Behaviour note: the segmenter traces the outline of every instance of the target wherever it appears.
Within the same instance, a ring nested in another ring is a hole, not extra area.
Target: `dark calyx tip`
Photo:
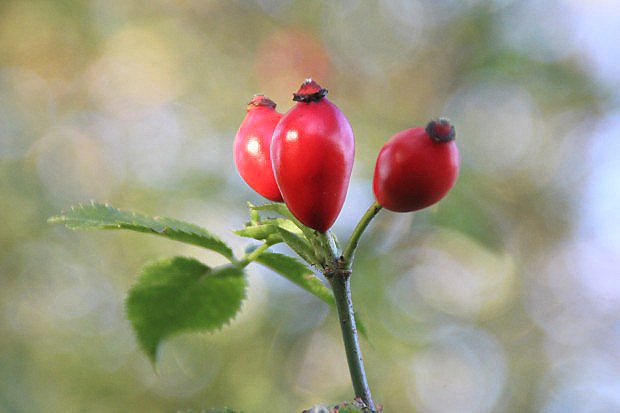
[[[255,94],[251,100],[248,104],[247,109],[248,111],[258,107],[269,107],[273,109],[277,108],[276,107],[276,103],[266,96],[261,94]]]
[[[426,127],[426,131],[429,136],[436,142],[440,143],[453,141],[455,138],[455,129],[448,119],[444,118],[440,118],[436,120],[431,120]]]
[[[307,78],[302,84],[297,92],[293,94],[293,100],[299,102],[307,102],[305,103],[315,102],[319,101],[327,95],[328,91],[327,89],[323,89],[319,84],[310,78]]]

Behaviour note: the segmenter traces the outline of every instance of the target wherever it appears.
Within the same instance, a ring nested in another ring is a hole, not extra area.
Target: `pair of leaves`
[[[221,240],[201,227],[170,218],[151,217],[138,213],[116,209],[106,204],[91,203],[76,206],[50,219],[49,223],[61,223],[72,229],[124,229],[157,235],[213,250],[228,258],[233,264],[212,269],[195,259],[180,257],[158,261],[144,267],[135,285],[130,289],[126,304],[127,314],[141,346],[152,361],[156,361],[158,347],[163,340],[175,334],[193,331],[214,331],[229,322],[239,310],[243,301],[247,284],[243,269],[238,266],[231,249]],[[310,269],[296,259],[282,254],[264,252],[256,258],[259,263],[273,270],[330,305],[336,306],[331,291],[318,279]],[[242,235],[272,243],[285,242],[290,245],[305,240],[303,231],[291,218],[277,218],[258,222],[240,231]],[[284,205],[269,204],[264,208],[274,210],[282,215],[290,214]],[[299,244],[292,249],[310,248],[306,240],[304,245]]]
[[[243,270],[233,264],[212,268],[192,258],[174,257],[149,264],[144,267],[136,282],[129,292],[126,304],[127,316],[131,323],[140,345],[152,361],[156,361],[158,347],[163,340],[175,334],[193,331],[213,331],[222,327],[236,315],[246,294],[246,280]],[[236,263],[232,250],[220,239],[199,226],[170,218],[160,217],[151,217],[138,213],[116,209],[106,204],[90,203],[73,207],[59,215],[49,219],[49,223],[61,223],[72,229],[124,229],[153,234],[215,251]]]

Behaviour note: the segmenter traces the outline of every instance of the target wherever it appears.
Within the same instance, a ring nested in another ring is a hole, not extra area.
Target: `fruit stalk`
[[[355,228],[350,239],[343,252],[343,257],[345,262],[348,266],[350,268],[354,258],[355,251],[358,245],[360,239],[363,233],[371,221],[378,213],[383,207],[376,202],[374,202],[368,209],[358,223]]]
[[[341,259],[336,262],[336,268],[332,269],[326,269],[324,274],[331,284],[336,303],[337,311],[343,338],[346,355],[355,395],[365,403],[368,410],[372,412],[377,412],[370,390],[366,376],[362,354],[359,342],[351,296],[350,283],[351,271],[345,264],[344,260]]]

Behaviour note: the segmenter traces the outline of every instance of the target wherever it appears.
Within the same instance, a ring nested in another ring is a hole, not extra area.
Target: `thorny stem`
[[[343,252],[344,261],[348,264],[348,268],[351,268],[352,261],[354,257],[355,251],[358,245],[360,238],[370,222],[377,214],[382,208],[377,202],[374,202],[368,209],[358,223],[355,228],[348,243],[345,248]]]
[[[351,296],[350,283],[351,270],[345,267],[345,260],[339,259],[335,269],[326,269],[324,274],[331,284],[336,303],[337,311],[343,338],[346,355],[355,395],[363,401],[371,412],[377,411],[371,395],[370,389],[367,380],[361,351],[359,342]]]

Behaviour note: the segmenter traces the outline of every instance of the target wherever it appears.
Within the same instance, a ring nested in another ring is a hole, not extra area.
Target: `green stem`
[[[255,249],[250,253],[249,254],[245,254],[243,258],[236,263],[237,267],[242,268],[244,268],[259,257],[264,251],[270,247],[270,244],[266,243],[264,243]]]
[[[343,252],[344,261],[347,263],[349,268],[351,267],[352,261],[354,257],[355,251],[358,245],[360,238],[372,219],[373,219],[382,208],[377,202],[374,202],[368,209],[358,223],[355,228],[348,243],[345,248]]]
[[[343,338],[347,360],[355,395],[363,401],[371,412],[376,412],[376,408],[371,395],[367,380],[361,351],[360,347],[351,297],[350,284],[351,269],[338,268],[334,270],[328,270],[324,273],[332,287],[336,303],[339,320]],[[341,259],[338,263],[344,263]]]

